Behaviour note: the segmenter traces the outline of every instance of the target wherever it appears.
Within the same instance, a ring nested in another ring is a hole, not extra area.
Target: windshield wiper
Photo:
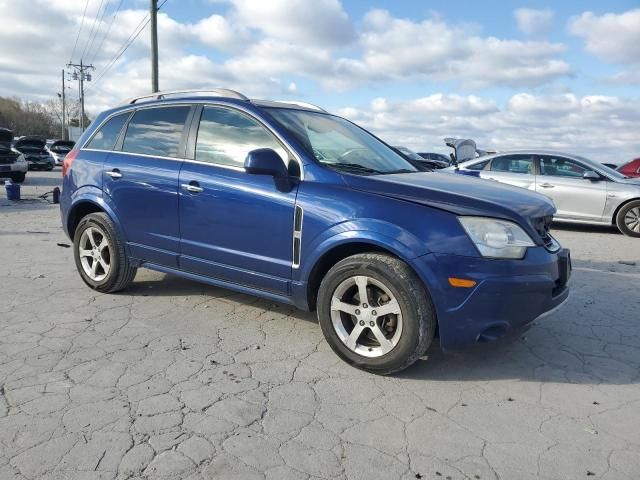
[[[374,174],[379,174],[384,173],[377,170],[359,164],[349,163],[335,163],[327,162],[324,164],[333,168],[348,170],[355,172],[358,172]]]
[[[417,168],[416,170],[404,169],[400,169],[396,170],[383,172],[386,174],[391,174],[410,173],[416,173],[418,172]],[[427,171],[431,171],[433,170],[429,170]]]

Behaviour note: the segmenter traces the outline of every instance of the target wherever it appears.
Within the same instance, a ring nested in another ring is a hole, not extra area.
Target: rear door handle
[[[123,176],[121,172],[117,169],[114,169],[110,171],[105,172],[107,173],[105,174],[109,176],[112,178],[117,179],[122,177]]]
[[[548,183],[544,183],[540,185],[543,188],[553,188],[556,186]]]
[[[181,187],[191,193],[201,193],[203,190],[203,188],[199,186],[198,182],[193,181],[188,184],[181,184]]]

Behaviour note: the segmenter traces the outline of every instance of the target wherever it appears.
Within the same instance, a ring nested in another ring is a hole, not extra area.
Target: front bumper
[[[15,162],[10,164],[0,164],[0,176],[10,176],[14,174],[25,173],[27,172],[28,168],[26,163],[19,163]]]
[[[55,164],[54,160],[50,158],[44,159],[31,159],[27,158],[27,162],[29,169],[35,170],[38,169],[47,169],[54,168]]]
[[[492,341],[526,325],[542,315],[560,306],[569,296],[568,280],[571,273],[570,251],[564,249],[552,254],[542,247],[529,248],[524,260],[502,260],[439,254],[431,254],[420,257],[418,272],[428,286],[437,311],[440,342],[443,350],[456,350],[479,342]],[[453,288],[448,282],[449,276],[474,280],[478,283],[472,288]]]

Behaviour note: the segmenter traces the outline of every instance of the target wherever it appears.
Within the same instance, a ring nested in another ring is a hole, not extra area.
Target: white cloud
[[[232,14],[240,23],[263,32],[267,36],[279,40],[306,45],[325,45],[332,46],[348,44],[354,37],[354,28],[342,6],[338,0],[230,0],[236,9]]]
[[[250,34],[247,28],[240,24],[231,22],[226,18],[220,15],[214,14],[199,21],[193,26],[193,30],[203,44],[224,51],[239,51],[250,39]]]
[[[636,133],[640,115],[640,100],[597,95],[578,97],[572,94],[546,96],[519,93],[512,96],[501,109],[493,100],[478,97],[438,94],[412,100],[399,102],[381,98],[375,100],[365,109],[350,107],[342,109],[339,113],[361,124],[392,144],[405,145],[420,151],[433,151],[448,152],[443,142],[444,136],[475,138],[480,148],[504,150],[515,148],[549,148],[589,156],[597,160],[621,163],[633,157],[640,149],[640,140]]]
[[[571,74],[569,65],[557,57],[566,49],[563,45],[556,43],[499,39],[494,37],[483,37],[469,33],[468,26],[451,26],[439,18],[426,19],[420,22],[395,18],[386,10],[373,10],[367,14],[360,35],[362,57],[342,58],[337,60],[334,74],[325,79],[325,84],[339,88],[348,88],[354,85],[375,81],[392,81],[415,80],[457,81],[467,88],[479,88],[495,85],[516,87],[537,86]]]
[[[586,12],[579,16],[572,19],[569,23],[569,29],[572,34],[584,38],[586,50],[606,62],[624,64],[640,65],[640,7],[620,14],[609,13],[599,16],[591,12]]]
[[[527,35],[540,35],[548,33],[551,29],[553,22],[554,12],[548,9],[541,9],[519,8],[514,11],[514,14],[518,28]]]

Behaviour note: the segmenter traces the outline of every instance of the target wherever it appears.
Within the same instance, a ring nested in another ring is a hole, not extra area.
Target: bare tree
[[[0,127],[11,128],[16,136],[29,135],[36,135],[48,138],[57,138],[61,135],[62,124],[62,103],[60,98],[54,98],[44,103],[25,101],[15,98],[6,98],[0,97]],[[67,102],[69,125],[75,126],[79,125],[79,105],[75,102]],[[85,117],[85,125],[90,124],[89,120]]]

